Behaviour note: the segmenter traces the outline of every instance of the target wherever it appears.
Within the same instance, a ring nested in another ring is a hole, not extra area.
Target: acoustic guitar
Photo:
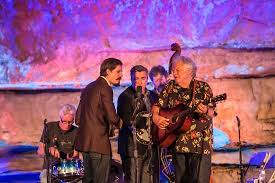
[[[186,132],[190,129],[192,121],[192,117],[189,116],[189,114],[193,113],[195,109],[193,108],[185,108],[181,105],[179,105],[175,107],[170,109],[160,109],[159,115],[168,119],[170,124],[165,128],[163,129],[159,128],[155,125],[154,124],[153,131],[153,139],[154,137],[156,143],[160,145],[160,147],[166,148],[168,147],[175,142],[179,133]],[[210,103],[216,103],[220,101],[226,100],[226,93],[220,95],[218,95],[214,97],[207,100],[205,100],[202,102],[206,105]]]

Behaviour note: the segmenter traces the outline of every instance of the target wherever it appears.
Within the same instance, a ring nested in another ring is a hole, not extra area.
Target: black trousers
[[[83,155],[84,172],[84,176],[83,183],[107,183],[109,178],[110,169],[111,163],[111,157],[112,156],[103,154],[92,152],[84,152]]]
[[[136,171],[135,173],[136,167],[135,158],[127,157],[128,158],[123,158],[122,161],[123,170],[125,174],[125,179],[124,177],[125,183],[135,183],[136,181]],[[149,166],[149,159],[147,158],[140,158],[142,157],[138,158],[139,167],[138,176],[140,180],[140,183],[147,183],[150,181]]]
[[[175,171],[176,183],[208,183],[210,182],[211,168],[211,155],[204,155],[192,153],[175,153],[174,159]]]
[[[160,176],[159,167],[159,148],[155,146],[152,147],[152,152],[151,157],[148,153],[148,150],[143,156],[139,156],[138,160],[139,168],[138,176],[140,181],[140,183],[150,183],[148,182],[155,183],[159,183],[159,174]],[[125,157],[121,156],[123,171],[125,175],[124,179],[125,183],[135,183],[136,181],[137,176],[135,171],[136,167],[135,158],[131,157]]]

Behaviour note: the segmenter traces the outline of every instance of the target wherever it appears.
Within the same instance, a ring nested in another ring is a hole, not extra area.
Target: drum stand
[[[79,177],[74,179],[75,180],[65,181],[64,179],[57,177],[59,176],[52,175],[51,179],[55,179],[53,180],[56,181],[59,183],[76,183],[83,179],[83,177]]]
[[[45,153],[45,157],[47,165],[47,169],[46,174],[47,174],[46,179],[47,177],[47,183],[51,183],[51,178],[50,173],[51,175],[50,168],[50,160],[49,145],[49,133],[47,124],[47,120],[45,117],[44,122],[44,131],[45,129],[43,136],[44,134],[45,143],[44,141],[45,146],[44,149]]]
[[[51,173],[50,169],[51,171],[50,164],[50,159],[49,155],[50,157],[49,153],[47,153],[45,154],[46,158],[47,166],[47,172],[46,170],[47,176],[47,183],[51,183]],[[47,149],[48,152],[48,148],[44,148]]]

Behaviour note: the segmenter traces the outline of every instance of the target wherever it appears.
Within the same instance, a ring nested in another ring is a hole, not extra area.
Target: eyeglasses
[[[61,118],[61,122],[64,124],[69,125],[73,124],[73,121],[63,121]]]

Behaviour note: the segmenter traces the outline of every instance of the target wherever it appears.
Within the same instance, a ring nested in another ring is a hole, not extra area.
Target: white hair
[[[75,116],[76,110],[75,106],[74,106],[70,104],[66,104],[62,105],[62,106],[59,112],[60,117],[64,117],[62,116],[69,114]]]
[[[192,76],[194,79],[195,75],[196,77],[197,67],[195,63],[191,58],[183,56],[179,56],[177,57],[173,60],[173,64],[174,66],[176,62],[180,62],[189,67],[192,69]]]

